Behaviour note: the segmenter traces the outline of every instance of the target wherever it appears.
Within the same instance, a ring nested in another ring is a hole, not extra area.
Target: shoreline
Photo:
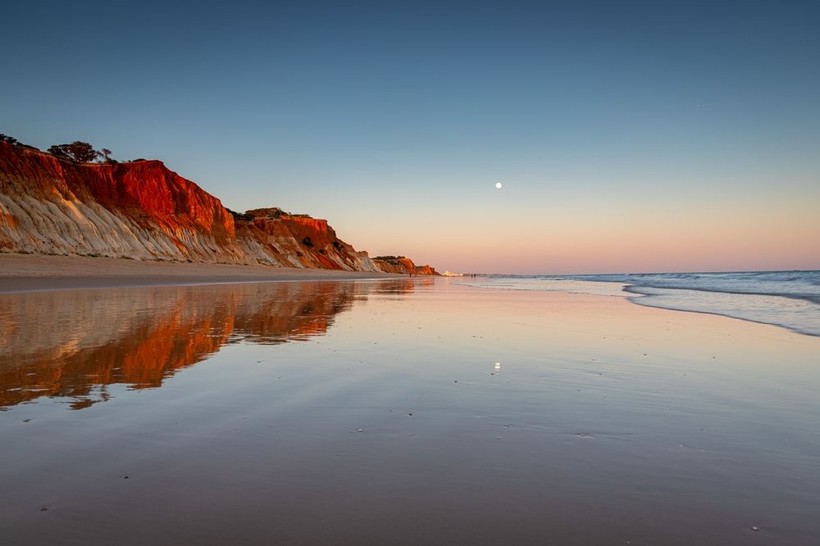
[[[405,276],[391,273],[291,268],[254,265],[177,262],[158,261],[154,262],[117,258],[0,253],[0,294],[36,291],[155,286],[167,286],[290,281],[340,281],[402,278]]]
[[[263,543],[272,531],[285,543],[325,543],[328,529],[343,543],[390,543],[397,535],[418,543],[528,543],[607,544],[615,538],[637,544],[813,545],[820,523],[802,508],[820,500],[820,478],[814,470],[820,441],[814,432],[820,413],[819,339],[742,320],[635,305],[622,297],[552,291],[480,290],[458,282],[427,282],[393,276],[376,282],[336,282],[339,272],[268,270],[267,279],[297,281],[249,283],[258,267],[204,266],[216,274],[233,271],[236,285],[154,289],[60,290],[0,295],[0,434],[5,440],[0,469],[1,531],[10,543],[34,545],[64,541],[121,542],[122,529],[138,521],[126,543],[223,542]],[[149,264],[87,258],[79,263],[97,267],[88,284],[99,285],[101,277],[130,282],[185,282],[200,264]],[[45,266],[25,281],[61,282],[79,270],[73,258],[69,267]],[[0,255],[0,288],[11,277]],[[104,266],[127,268],[118,278]]]

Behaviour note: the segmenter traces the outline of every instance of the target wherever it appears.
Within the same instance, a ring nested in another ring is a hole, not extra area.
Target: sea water
[[[752,272],[620,274],[556,276],[545,275],[523,276],[510,276],[492,275],[464,281],[474,286],[514,290],[555,291],[624,297],[637,304],[668,309],[716,314],[750,321],[776,325],[804,334],[820,336],[820,271],[782,271]]]

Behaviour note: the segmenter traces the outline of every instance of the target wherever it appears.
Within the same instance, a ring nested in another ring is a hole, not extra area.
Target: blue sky
[[[443,269],[521,273],[820,268],[820,106],[820,2],[437,2],[433,3],[105,2],[34,2],[5,5],[0,31],[7,50],[0,96],[0,131],[41,148],[78,139],[111,149],[116,159],[158,158],[238,211],[269,205],[328,219],[343,239],[374,254],[405,254]]]

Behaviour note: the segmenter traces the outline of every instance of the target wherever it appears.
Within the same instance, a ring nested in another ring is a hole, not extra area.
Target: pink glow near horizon
[[[382,232],[356,233],[351,240],[368,242],[371,246],[361,246],[375,255],[387,248],[406,254],[419,263],[429,263],[442,271],[533,274],[542,273],[588,273],[820,269],[820,216],[813,210],[811,199],[788,203],[744,202],[728,200],[694,204],[686,203],[657,206],[652,203],[611,204],[557,208],[539,207],[537,203],[521,201],[495,214],[460,214],[420,216],[419,222],[397,231],[388,227]]]

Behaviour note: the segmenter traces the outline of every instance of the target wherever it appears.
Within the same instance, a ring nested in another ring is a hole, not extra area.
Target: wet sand
[[[820,437],[815,430],[820,419],[820,339],[778,328],[721,317],[641,307],[616,297],[476,289],[445,279],[404,278],[378,281],[303,282],[38,292],[0,295],[0,390],[3,394],[0,416],[0,535],[11,544],[226,544],[311,544],[814,545],[820,535]]]
[[[387,278],[397,276],[383,273],[272,267],[257,265],[205,264],[200,263],[154,262],[121,259],[68,256],[49,256],[0,253],[0,293],[43,290],[79,288],[99,288],[232,283],[307,280],[341,280]]]

